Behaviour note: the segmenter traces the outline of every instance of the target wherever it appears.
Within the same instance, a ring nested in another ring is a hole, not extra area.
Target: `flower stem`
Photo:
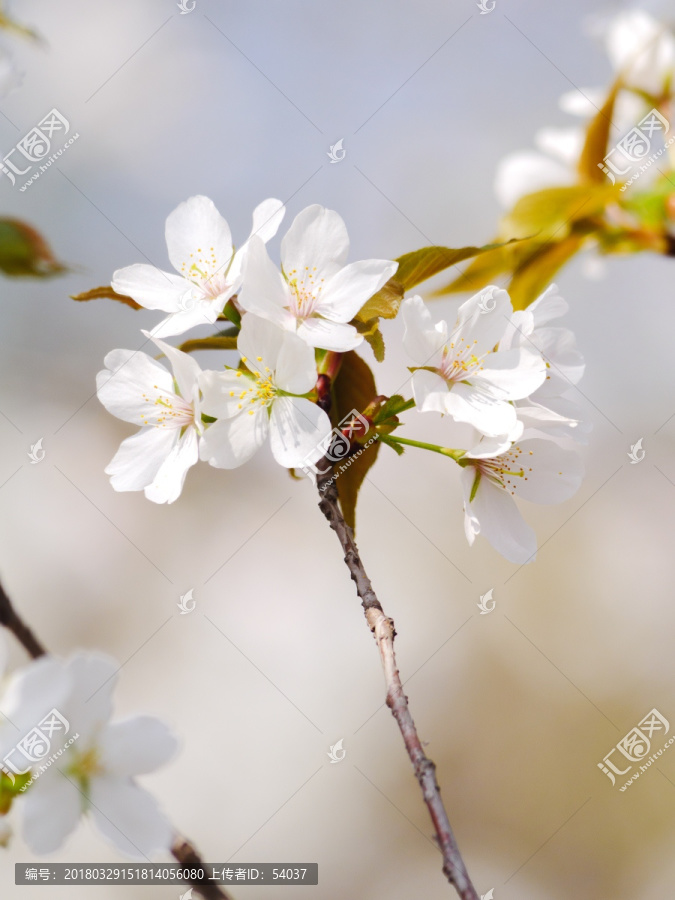
[[[433,444],[400,437],[387,434],[386,441],[406,445],[412,446],[438,453],[458,461],[466,452],[466,450],[449,448]]]

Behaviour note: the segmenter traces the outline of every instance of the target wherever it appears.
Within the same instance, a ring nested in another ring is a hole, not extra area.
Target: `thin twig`
[[[320,497],[319,507],[338,537],[344,553],[344,558],[362,604],[367,623],[378,645],[387,688],[386,701],[399,727],[417,779],[432,820],[443,859],[443,872],[463,900],[479,900],[477,892],[472,884],[452,831],[435,773],[435,764],[425,754],[412,717],[397,667],[394,649],[395,628],[393,620],[387,617],[376,595],[359,554],[352,530],[346,523],[339,506],[336,482],[331,480],[333,472],[331,461],[327,455],[319,466],[319,470],[326,470],[316,478]]]
[[[34,659],[46,654],[46,650],[42,644],[37,640],[30,629],[23,621],[16,612],[12,604],[1,583],[0,584],[0,624],[12,632],[30,656]]]
[[[205,865],[195,848],[187,840],[177,836],[171,848],[172,855],[185,869],[200,868],[205,869]],[[216,883],[205,878],[201,880],[197,879],[188,881],[191,886],[203,896],[204,900],[232,900],[231,896]]]
[[[38,640],[16,611],[2,584],[0,582],[0,624],[11,631],[32,658],[36,659],[47,654],[47,650]],[[171,852],[174,857],[183,867],[189,869],[206,867],[195,848],[185,839],[177,836],[171,848]],[[231,895],[227,893],[215,883],[205,879],[186,880],[186,882],[206,900],[232,900]]]

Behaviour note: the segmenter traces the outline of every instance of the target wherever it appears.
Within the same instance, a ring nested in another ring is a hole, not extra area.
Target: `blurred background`
[[[170,507],[154,506],[140,494],[115,494],[103,469],[132,428],[108,415],[95,398],[95,376],[110,348],[138,348],[160,315],[104,301],[76,305],[68,296],[108,282],[115,268],[146,260],[168,269],[163,221],[176,204],[199,192],[212,198],[242,243],[254,205],[272,195],[288,202],[287,221],[311,202],[337,209],[348,224],[352,259],[395,256],[432,243],[454,247],[488,242],[500,212],[492,190],[495,167],[507,152],[531,147],[536,128],[569,124],[556,102],[563,91],[611,81],[604,49],[587,32],[587,18],[629,7],[578,0],[557,4],[503,0],[486,16],[469,0],[301,2],[201,0],[184,16],[173,0],[61,0],[60,4],[14,0],[12,14],[44,36],[43,47],[2,35],[25,76],[0,105],[0,142],[4,154],[54,106],[67,118],[78,140],[25,193],[0,178],[0,211],[38,227],[70,272],[48,281],[3,279],[0,402],[0,574],[23,614],[54,653],[97,648],[120,660],[117,714],[147,712],[169,721],[183,747],[173,763],[144,780],[175,824],[213,862],[319,862],[319,885],[301,893],[315,899],[450,897],[429,820],[393,719],[385,707],[379,659],[333,535],[319,512],[311,483],[292,481],[265,450],[241,470],[191,469],[182,497]],[[420,734],[428,743],[457,838],[479,892],[501,900],[664,900],[675,881],[675,751],[622,794],[596,765],[653,707],[675,724],[673,633],[672,536],[675,530],[674,260],[643,255],[611,260],[603,280],[588,280],[583,260],[575,260],[558,279],[588,369],[576,397],[593,426],[580,493],[560,507],[522,506],[540,541],[537,562],[518,569],[480,540],[471,551],[464,540],[459,472],[449,460],[412,449],[399,459],[385,447],[361,494],[356,537],[385,611],[396,619],[399,664]],[[407,375],[400,320],[383,324],[388,357],[375,371],[381,393],[395,392]],[[83,863],[121,860],[84,821],[54,860]],[[14,887],[14,863],[34,860],[17,834],[0,858],[1,896],[45,896],[43,887]],[[97,898],[179,897],[179,887],[96,887]],[[232,891],[250,899],[290,896],[291,887],[248,887]],[[415,424],[421,440],[442,440],[442,426],[430,415]],[[462,297],[435,301],[435,315],[451,318]],[[192,587],[197,608],[183,617],[176,603]],[[497,608],[483,617],[476,603],[491,588]],[[626,453],[640,437],[647,457],[633,466]],[[332,165],[327,151],[341,138],[347,156]],[[28,449],[41,437],[46,456],[33,466]],[[327,751],[342,738],[346,757],[332,765]],[[78,893],[67,887],[50,887],[54,900]],[[200,354],[203,367],[222,364],[216,355]],[[666,3],[642,7],[666,16]],[[12,666],[25,661],[13,646]]]

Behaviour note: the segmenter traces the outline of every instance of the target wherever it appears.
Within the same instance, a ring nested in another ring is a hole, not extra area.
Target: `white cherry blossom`
[[[229,369],[224,372],[203,372],[199,380],[203,394],[202,409],[207,415],[216,417],[218,421],[208,426],[201,443],[201,458],[220,468],[234,468],[248,461],[269,437],[273,456],[284,467],[295,467],[320,458],[324,451],[319,447],[331,432],[331,423],[326,413],[303,395],[311,391],[316,385],[317,375],[314,350],[296,335],[280,329],[274,324],[247,312],[243,319],[237,345],[245,368]]]
[[[298,214],[282,241],[281,248],[282,273],[271,261],[261,240],[252,239],[246,263],[244,283],[238,302],[244,309],[273,322],[283,329],[296,333],[310,346],[340,352],[355,349],[363,339],[350,322],[365,302],[382,288],[398,267],[395,261],[372,259],[346,264],[349,242],[345,224],[336,212],[313,204]]]
[[[141,427],[140,431],[123,441],[118,451],[104,471],[111,476],[111,485],[117,491],[144,490],[146,497],[155,503],[172,503],[180,496],[188,469],[199,459],[198,443],[202,430],[198,379],[201,371],[196,361],[187,354],[143,332],[168,358],[173,370],[173,376],[164,366],[142,351],[113,350],[105,358],[105,369],[97,374],[97,391],[100,402],[116,417]]]
[[[57,851],[76,827],[83,813],[89,815],[103,836],[125,855],[140,859],[170,848],[173,832],[170,824],[152,796],[135,782],[136,777],[153,771],[168,761],[176,752],[177,742],[166,726],[154,717],[142,716],[112,722],[112,697],[119,665],[113,660],[100,655],[77,653],[66,661],[47,656],[35,661],[13,674],[0,705],[5,716],[18,727],[11,735],[6,726],[0,733],[4,752],[17,737],[35,727],[44,713],[56,706],[69,727],[67,735],[52,735],[49,757],[35,763],[31,771],[31,779],[19,801],[22,810],[24,838],[33,852],[43,854]]]
[[[234,251],[229,225],[208,197],[197,195],[180,204],[167,218],[165,233],[170,262],[178,274],[166,272],[147,264],[137,264],[115,271],[111,285],[116,292],[130,296],[144,308],[161,310],[170,314],[151,332],[156,338],[181,334],[196,325],[215,322],[227,302],[240,288],[243,275],[243,266],[252,236],[265,243],[275,235],[286,211],[281,200],[267,199],[254,209],[252,231],[247,241],[238,251]]]
[[[433,324],[429,310],[420,296],[407,299],[401,307],[405,325],[404,346],[416,365],[412,378],[412,385],[416,406],[422,413],[431,411],[450,415],[455,421],[471,424],[484,435],[503,436],[511,440],[519,435],[520,430],[513,401],[529,396],[543,383],[546,372],[545,362],[537,352],[521,347],[494,351],[504,334],[513,311],[508,293],[491,285],[460,305],[456,322],[451,333],[445,320]]]
[[[499,553],[511,562],[522,564],[534,560],[537,548],[535,533],[523,519],[514,498],[541,504],[556,504],[569,499],[579,487],[583,476],[583,466],[578,452],[565,449],[553,441],[540,439],[523,439],[498,455],[494,455],[494,444],[489,440],[482,441],[462,458],[462,485],[464,497],[464,524],[467,540],[471,546],[479,534],[485,537]]]

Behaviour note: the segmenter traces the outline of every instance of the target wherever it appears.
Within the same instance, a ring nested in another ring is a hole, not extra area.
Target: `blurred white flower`
[[[166,272],[146,264],[137,264],[115,271],[111,286],[119,293],[130,296],[143,307],[170,313],[152,332],[156,338],[181,334],[196,325],[215,322],[229,299],[241,286],[243,265],[252,237],[264,243],[275,235],[285,213],[284,203],[275,199],[265,200],[254,209],[252,231],[246,243],[237,252],[233,249],[230,228],[211,200],[204,196],[194,196],[179,205],[167,218],[165,232],[169,258],[179,275]]]
[[[571,185],[577,181],[576,164],[583,146],[584,136],[583,128],[571,127],[564,129],[544,128],[535,134],[535,143],[541,152],[533,151],[519,151],[509,154],[498,163],[494,187],[497,199],[505,209],[510,209],[521,196],[551,187]]]
[[[69,735],[73,738],[41,773],[39,762],[33,768],[33,780],[21,796],[24,838],[33,852],[41,854],[57,851],[76,827],[82,814],[88,812],[102,834],[124,854],[139,859],[159,851],[169,851],[173,829],[152,796],[136,784],[135,777],[153,771],[168,761],[176,752],[177,742],[164,724],[153,717],[141,716],[111,723],[113,691],[119,664],[104,656],[78,653],[66,661],[44,656],[13,674],[1,702],[3,714],[22,731],[32,728],[50,707],[56,706],[70,725]],[[2,729],[3,750],[16,739]]]
[[[495,351],[506,330],[513,311],[507,291],[490,286],[459,306],[457,319],[451,334],[445,321],[432,322],[430,313],[421,297],[415,296],[403,302],[402,311],[405,326],[404,347],[417,366],[412,377],[412,387],[416,405],[420,411],[447,414],[457,421],[470,424],[486,436],[506,436],[507,444],[519,436],[521,430],[512,401],[529,396],[544,382],[547,367],[538,352],[521,347]]]
[[[661,93],[666,85],[671,83],[675,70],[675,37],[670,29],[641,9],[632,9],[620,13],[610,20],[606,27],[605,44],[610,61],[615,71],[621,74],[629,86],[657,95]]]
[[[488,439],[482,441],[462,458],[462,485],[464,497],[464,524],[467,540],[472,546],[477,535],[482,534],[499,553],[511,562],[522,564],[533,560],[537,552],[535,532],[526,524],[513,498],[518,497],[535,503],[546,504],[560,503],[572,496],[580,485],[583,475],[583,467],[579,454],[561,447],[553,441],[537,439],[522,440],[498,455],[494,455],[494,443]]]
[[[104,359],[106,368],[97,374],[97,397],[110,413],[125,421],[142,426],[140,431],[123,441],[117,453],[104,471],[111,476],[111,485],[117,491],[144,490],[146,497],[156,503],[172,503],[180,494],[188,469],[199,460],[198,441],[202,431],[198,379],[201,371],[196,361],[187,354],[143,332],[169,358],[174,374],[142,351],[112,350]]]
[[[4,97],[22,82],[23,78],[23,74],[19,72],[11,55],[0,47],[0,97]]]
[[[349,322],[369,298],[379,291],[399,267],[395,261],[373,259],[346,264],[349,242],[345,225],[338,213],[313,204],[298,214],[281,243],[281,273],[271,261],[262,241],[252,238],[246,262],[244,283],[238,301],[244,309],[273,322],[283,329],[296,333],[310,346],[340,352],[352,350],[364,339]]]
[[[248,313],[243,318],[237,346],[248,371],[229,369],[224,372],[203,372],[199,380],[203,395],[202,408],[207,415],[216,417],[218,421],[208,426],[201,443],[201,458],[220,468],[234,468],[248,461],[269,436],[273,456],[284,467],[295,467],[319,459],[325,451],[318,446],[332,432],[328,415],[314,403],[300,395],[310,392],[316,386],[317,374],[314,350],[296,335],[282,330],[269,321]]]

